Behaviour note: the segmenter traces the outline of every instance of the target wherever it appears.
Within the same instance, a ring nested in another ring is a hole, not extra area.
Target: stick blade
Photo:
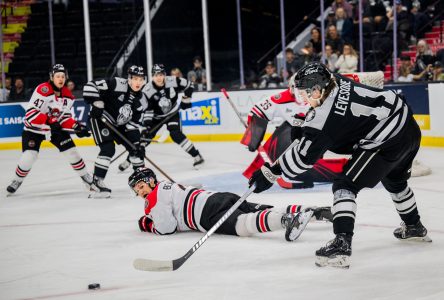
[[[164,272],[165,271],[173,271],[173,261],[152,260],[148,259],[139,258],[134,260],[133,265],[135,269],[142,271]]]

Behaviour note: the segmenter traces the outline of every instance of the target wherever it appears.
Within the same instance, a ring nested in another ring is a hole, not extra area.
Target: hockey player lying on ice
[[[253,172],[260,168],[265,162],[263,156],[265,154],[269,157],[270,161],[275,161],[290,145],[293,140],[297,139],[301,139],[302,135],[301,127],[304,122],[306,112],[310,109],[310,105],[295,97],[295,74],[289,79],[289,88],[278,94],[265,99],[255,104],[250,111],[248,118],[248,126],[241,141],[242,144],[248,146],[249,151],[253,152],[258,149],[262,141],[266,131],[268,123],[279,118],[285,121],[279,126],[278,126],[272,135],[265,143],[262,151],[266,152],[258,154],[249,167],[244,171],[243,175],[248,179],[252,176]],[[348,160],[347,158],[329,159],[324,159],[320,158],[314,165],[312,169],[303,174],[298,175],[294,180],[299,182],[291,181],[280,177],[277,181],[280,186],[284,188],[308,188],[313,187],[313,182],[333,182],[334,178],[342,172],[343,167]]]
[[[158,182],[153,171],[147,168],[138,168],[129,178],[129,186],[137,195],[145,200],[145,215],[139,219],[139,227],[141,231],[163,235],[172,234],[178,231],[188,231],[193,230],[205,232],[211,228],[240,197],[236,194],[225,192],[213,192],[195,188],[191,186],[185,187],[179,184],[165,181]],[[216,233],[243,236],[249,236],[253,234],[285,229],[285,237],[289,242],[298,238],[312,217],[318,220],[331,220],[330,207],[304,207],[297,205],[291,205],[280,211],[273,209],[273,206],[245,202],[216,230]]]
[[[321,63],[312,63],[305,66],[298,71],[295,78],[295,85],[301,98],[311,106],[302,127],[303,135],[299,143],[279,158],[278,163],[272,166],[266,163],[251,176],[250,185],[255,184],[256,188],[254,192],[258,193],[270,188],[279,175],[283,174],[291,178],[303,173],[312,168],[315,162],[328,150],[343,154],[353,154],[342,171],[333,182],[333,227],[336,237],[325,246],[316,251],[317,266],[349,267],[349,258],[352,252],[351,248],[357,205],[355,200],[360,190],[373,187],[380,182],[389,193],[402,222],[400,227],[396,229],[393,234],[398,240],[412,240],[430,242],[426,228],[422,225],[413,192],[408,185],[413,160],[419,148],[421,137],[421,132],[409,107],[402,96],[392,91],[385,91],[360,84],[338,74],[333,74]]]

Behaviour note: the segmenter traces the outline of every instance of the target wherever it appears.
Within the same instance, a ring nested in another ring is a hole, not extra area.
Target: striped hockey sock
[[[109,167],[111,158],[107,156],[101,156],[99,155],[96,160],[95,162],[94,175],[100,178],[105,178]]]
[[[76,171],[79,175],[80,176],[87,174],[87,171],[86,166],[83,160],[75,147],[74,149],[74,147],[62,152],[65,156],[71,165],[74,171]]]
[[[196,149],[194,145],[189,139],[186,138],[179,144],[181,148],[191,155],[193,157],[197,156],[199,153],[197,149]]]
[[[256,233],[262,233],[270,231],[281,230],[283,229],[281,222],[282,217],[282,213],[274,211],[268,210],[264,210],[253,213],[243,214],[239,216],[236,225],[236,233],[240,236],[249,236]]]
[[[390,194],[393,201],[396,209],[402,220],[407,224],[415,224],[419,221],[419,217],[415,197],[413,191],[407,186],[402,192],[398,193],[392,193]]]
[[[16,180],[21,181],[19,182],[23,181],[30,171],[34,163],[37,159],[38,156],[38,152],[34,150],[27,150],[23,152],[18,164],[15,172],[16,178]]]

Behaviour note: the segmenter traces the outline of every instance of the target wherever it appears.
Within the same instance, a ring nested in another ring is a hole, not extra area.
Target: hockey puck
[[[93,283],[88,285],[88,289],[93,290],[100,289],[100,284],[98,283]]]

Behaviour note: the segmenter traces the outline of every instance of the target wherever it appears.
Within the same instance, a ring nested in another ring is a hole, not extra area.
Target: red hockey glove
[[[153,221],[149,217],[145,215],[140,218],[138,222],[139,228],[142,232],[152,232],[151,227],[152,229],[152,223]]]

